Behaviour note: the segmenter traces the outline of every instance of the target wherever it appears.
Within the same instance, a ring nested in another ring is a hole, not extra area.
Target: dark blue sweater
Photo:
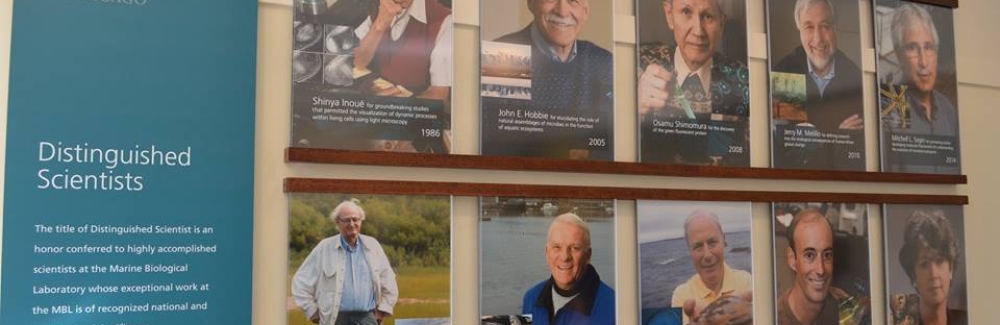
[[[579,109],[583,110],[606,111],[610,115],[613,111],[613,61],[610,52],[587,41],[577,40],[577,56],[569,62],[556,62],[534,45],[531,35],[532,23],[518,32],[500,37],[495,41],[532,46],[532,97],[529,107],[536,109],[557,110]]]

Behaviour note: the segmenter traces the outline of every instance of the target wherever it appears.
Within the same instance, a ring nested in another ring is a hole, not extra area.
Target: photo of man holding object
[[[745,3],[741,1],[701,0],[638,1],[638,52],[637,111],[639,127],[640,161],[679,164],[749,166],[749,133],[747,127],[750,115],[749,72],[747,68]]]
[[[446,154],[450,152],[450,130],[453,42],[453,20],[449,0],[294,0],[292,79],[292,145],[297,147],[437,153]]]

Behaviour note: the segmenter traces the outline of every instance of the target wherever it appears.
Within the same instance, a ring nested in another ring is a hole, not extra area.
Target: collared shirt
[[[882,116],[882,123],[889,128],[889,132],[883,132],[884,141],[889,144],[896,143],[890,136],[894,134],[908,134],[917,135],[939,141],[950,141],[956,150],[960,152],[958,116],[956,109],[949,99],[938,91],[932,91],[931,96],[930,119],[927,115],[927,110],[914,88],[908,88],[906,92],[906,99],[909,105],[909,110],[907,114],[907,127],[903,128],[903,120],[898,110],[894,110],[887,116]],[[884,166],[886,170],[895,172],[937,174],[957,174],[961,172],[960,165],[956,164],[942,164],[943,158],[947,153],[939,150],[937,155],[897,154],[888,155]],[[880,99],[880,107],[887,107],[887,99],[883,95]]]
[[[539,30],[538,24],[532,24],[531,32],[531,36],[535,47],[539,49],[548,56],[553,62],[570,62],[577,56],[577,42],[574,40],[571,53],[565,61],[560,58],[551,45],[551,44],[546,41]]]
[[[701,279],[699,274],[694,275],[686,282],[676,287],[671,298],[671,307],[683,307],[685,301],[689,299],[695,299],[696,306],[703,307],[724,296],[730,295],[752,290],[752,275],[745,271],[732,269],[724,262],[723,280],[721,290],[717,293],[707,287]],[[690,323],[687,315],[684,315],[684,324]]]
[[[684,61],[679,49],[674,53],[675,71],[676,71],[677,85],[683,85],[685,80],[692,74],[692,72],[686,61]],[[711,58],[706,62],[696,71],[693,71],[700,77],[703,88],[710,99],[711,97],[711,87],[712,75],[711,71],[715,59]]]
[[[815,72],[811,62],[807,60],[808,74],[816,84],[818,88],[820,93],[820,97],[824,96],[825,89],[832,81],[836,74],[836,62],[835,58],[831,58],[830,67],[829,73],[825,76],[820,76]]]
[[[296,304],[307,315],[319,315],[320,319],[319,325],[335,325],[340,309],[340,302],[343,296],[344,282],[346,271],[346,252],[340,239],[341,235],[336,235],[324,239],[317,244],[298,268],[292,280],[291,294]],[[392,315],[399,296],[395,275],[381,245],[375,238],[361,234],[358,239],[363,243],[363,249],[359,250],[365,254],[365,258],[373,273],[372,286],[376,291],[377,310]]]
[[[915,88],[911,86],[912,91],[907,91],[907,98],[911,109],[908,115],[910,124],[908,128],[902,132],[913,134],[948,136],[958,136],[958,119],[955,108],[947,97],[936,91],[932,91],[931,96],[930,118],[926,115],[927,108],[920,99]]]
[[[372,285],[372,273],[365,256],[363,244],[361,240],[357,240],[357,246],[352,248],[342,235],[340,239],[341,244],[345,251],[345,270],[343,286],[343,294],[340,306],[340,311],[369,311],[375,309],[375,296]]]

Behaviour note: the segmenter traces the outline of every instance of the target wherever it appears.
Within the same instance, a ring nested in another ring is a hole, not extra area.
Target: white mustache
[[[564,25],[572,27],[577,25],[577,20],[571,16],[563,18],[552,14],[548,14],[545,18],[547,22],[559,25]]]

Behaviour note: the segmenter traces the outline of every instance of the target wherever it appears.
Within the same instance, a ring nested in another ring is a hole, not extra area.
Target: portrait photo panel
[[[615,200],[582,199],[482,197],[480,208],[480,309],[483,325],[542,323],[610,325],[615,323],[615,283],[616,275],[615,252]],[[556,320],[548,319],[554,309],[554,300],[564,304]]]
[[[614,159],[614,117],[613,2],[602,0],[555,1],[547,0],[480,0],[481,76],[481,154],[495,156],[543,157],[561,159],[610,161]]]
[[[853,203],[776,203],[772,203],[774,237],[775,303],[775,320],[778,325],[795,324],[871,324],[871,289],[870,244],[867,204]]]
[[[866,170],[865,147],[863,79],[861,64],[860,2],[853,0],[768,0],[769,67],[770,111],[772,124],[771,147],[772,166],[776,168],[862,171]]]
[[[637,46],[637,101],[639,160],[645,162],[676,164],[736,166],[748,167],[750,163],[749,130],[750,102],[746,17],[746,2],[741,0],[641,0],[636,2]]]
[[[287,320],[287,325],[334,324],[338,320],[368,321],[391,325],[451,325],[451,196],[407,196],[293,193],[289,196],[289,230]]]
[[[292,104],[292,147],[449,154],[451,149],[451,101],[453,49],[453,23],[451,0],[414,0],[407,2],[352,0],[329,1],[293,0]]]
[[[877,57],[877,79],[879,86],[880,146],[882,171],[933,174],[961,174],[961,156],[958,112],[953,9],[901,0],[875,0],[874,7],[875,42]]]
[[[645,201],[640,199],[637,203],[637,225],[641,325],[686,324],[753,324],[752,232],[752,211],[750,202]]]
[[[945,320],[948,325],[969,325],[965,249],[966,251],[963,206],[951,205],[908,205],[888,204],[884,206],[885,261],[887,296],[887,323],[893,325],[929,323],[931,317]]]

